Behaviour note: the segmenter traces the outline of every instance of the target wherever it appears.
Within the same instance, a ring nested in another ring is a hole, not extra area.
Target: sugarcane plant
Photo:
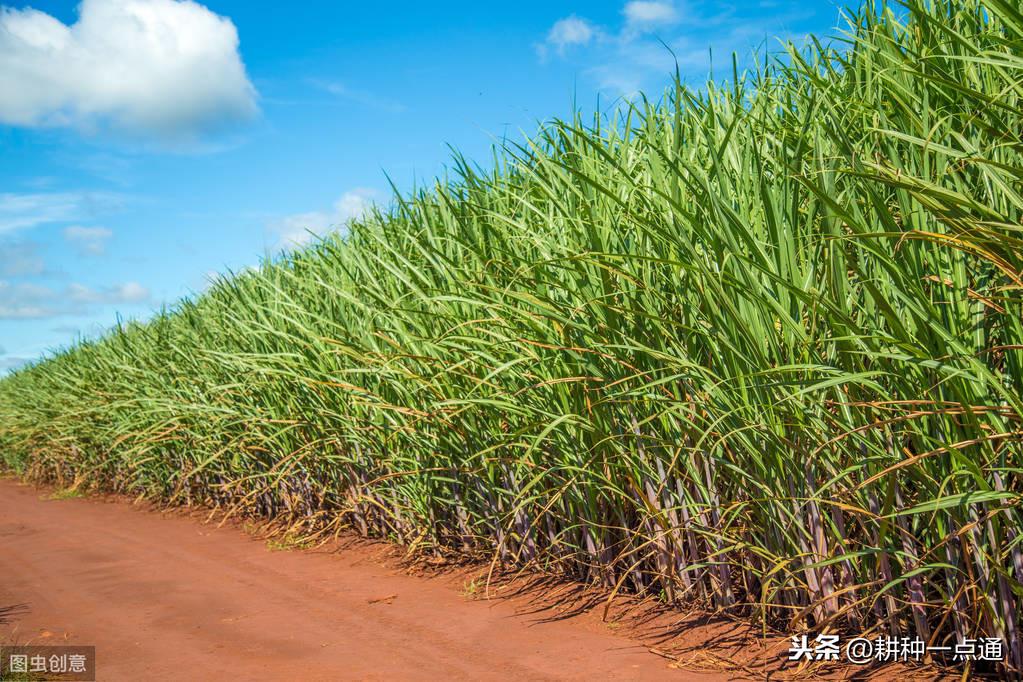
[[[0,381],[0,461],[22,475],[273,518],[310,531],[346,527],[423,552],[455,552],[507,566],[525,566],[629,592],[746,615],[777,631],[909,635],[940,645],[986,635],[1007,642],[1002,672],[1023,672],[1023,509],[1023,317],[1023,10],[1008,0],[909,0],[896,7],[870,2],[847,14],[847,31],[755,59],[752,66],[694,91],[678,76],[658,100],[640,96],[592,116],[549,122],[523,143],[503,142],[486,168],[455,155],[446,178],[393,199],[308,248],[269,258],[259,267],[221,278],[203,294],[52,354]]]

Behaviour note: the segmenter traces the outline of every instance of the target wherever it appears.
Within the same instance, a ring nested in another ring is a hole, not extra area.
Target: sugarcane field
[[[35,0],[0,7],[0,586],[0,680],[1020,680],[1023,657],[1023,6],[1011,0],[713,1],[619,0],[609,3],[302,3],[292,6],[212,0]]]

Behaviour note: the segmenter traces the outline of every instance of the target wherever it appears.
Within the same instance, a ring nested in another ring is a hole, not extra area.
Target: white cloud
[[[149,301],[151,296],[149,289],[135,282],[128,282],[117,286],[110,290],[107,295],[108,299],[106,302],[126,303],[132,303],[137,304]]]
[[[26,194],[0,193],[0,234],[56,222],[66,222],[94,216],[118,209],[125,201],[121,195],[105,192],[73,192],[30,193]],[[0,89],[0,108],[5,98]],[[0,79],[4,78],[0,70]]]
[[[625,16],[627,28],[632,29],[648,30],[675,23],[678,19],[678,12],[672,3],[649,0],[632,0],[625,5],[623,12]]]
[[[360,217],[369,210],[378,194],[376,190],[365,188],[357,188],[342,195],[335,203],[331,211],[314,211],[291,215],[277,221],[273,229],[277,236],[277,248],[295,247],[304,245],[334,229],[342,227],[351,220]]]
[[[555,22],[549,30],[544,42],[536,47],[541,58],[546,58],[549,49],[553,48],[560,54],[564,54],[569,47],[586,45],[599,36],[599,30],[586,19],[571,15]]]
[[[315,87],[336,97],[350,101],[363,106],[393,114],[403,113],[407,109],[402,103],[378,96],[370,92],[352,88],[340,82],[315,79],[308,81]]]
[[[92,304],[131,304],[144,303],[150,299],[150,291],[136,282],[128,282],[100,290],[92,289],[80,284],[72,284],[67,287],[65,297],[73,303]]]
[[[136,305],[148,302],[151,297],[149,290],[136,282],[129,282],[101,289],[95,289],[76,283],[70,284],[62,290],[57,290],[47,286],[29,283],[13,284],[0,280],[0,319],[40,319],[87,312],[89,307],[102,304],[117,305]]]
[[[247,76],[238,51],[238,34],[232,22],[189,0],[82,0],[77,21],[70,26],[45,13],[32,9],[0,8],[0,123],[18,126],[66,126],[88,130],[107,127],[137,135],[187,140],[226,123],[250,118],[257,112],[256,93]]]
[[[86,227],[78,225],[68,226],[63,231],[63,235],[66,241],[73,245],[81,254],[96,256],[101,255],[105,252],[106,242],[114,235],[111,230],[101,227]]]
[[[595,80],[601,90],[629,100],[640,96],[645,75],[642,70],[631,64],[621,64],[613,63],[590,68],[585,73]]]
[[[535,47],[541,60],[545,60],[552,49],[559,55],[564,55],[570,47],[584,47],[594,43],[599,46],[616,45],[618,49],[627,51],[634,42],[645,33],[678,23],[679,14],[673,2],[666,0],[631,0],[623,6],[622,12],[624,21],[618,31],[609,33],[585,19],[574,15],[563,18],[553,24],[543,42]]]
[[[56,297],[56,293],[47,287],[27,283],[13,285],[4,281],[0,281],[0,319],[29,319],[46,317],[50,316],[50,305]]]

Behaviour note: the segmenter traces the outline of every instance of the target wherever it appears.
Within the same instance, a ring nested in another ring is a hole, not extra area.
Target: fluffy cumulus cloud
[[[77,21],[68,26],[52,16],[31,8],[22,9],[0,8],[0,123],[17,126],[68,126],[91,131],[107,127],[137,135],[187,140],[227,124],[250,117],[257,112],[256,95],[240,56],[238,34],[232,22],[189,0],[82,0]]]
[[[33,283],[20,283],[14,284],[0,280],[0,319],[17,320],[50,318],[65,315],[87,313],[92,306],[104,304],[113,305],[137,305],[149,302],[151,298],[150,290],[135,282],[129,282],[114,286],[97,289],[74,283],[60,289]]]
[[[342,195],[334,204],[331,211],[314,211],[287,216],[276,223],[272,230],[277,236],[276,248],[285,248],[301,246],[330,231],[342,227],[351,220],[359,217],[368,211],[379,194],[375,190],[366,188],[357,188]]]
[[[97,256],[101,255],[105,252],[106,244],[113,234],[111,230],[101,227],[87,227],[75,225],[63,229],[63,235],[66,241],[72,245],[78,252],[84,255]]]

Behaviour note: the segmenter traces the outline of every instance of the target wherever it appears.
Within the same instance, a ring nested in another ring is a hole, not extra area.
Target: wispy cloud
[[[108,192],[75,191],[73,192],[19,193],[0,193],[0,235],[52,223],[77,221],[105,214],[119,209],[125,202],[125,196]]]
[[[136,282],[129,282],[113,286],[96,289],[75,283],[58,290],[48,286],[31,283],[12,284],[6,281],[0,281],[0,319],[16,320],[52,318],[67,315],[87,313],[91,307],[104,304],[117,305],[137,305],[149,302],[152,298],[149,290]]]
[[[343,194],[334,204],[330,211],[313,211],[295,214],[274,221],[270,230],[275,237],[275,248],[289,248],[304,245],[333,230],[343,228],[346,223],[365,214],[380,196],[379,192],[370,188],[357,188]]]
[[[97,337],[101,336],[109,329],[99,322],[94,321],[89,323],[73,323],[59,324],[50,328],[50,331],[61,336],[69,339],[89,337]]]
[[[78,284],[70,284],[65,291],[65,297],[73,303],[84,304],[137,304],[144,303],[150,300],[150,294],[149,290],[136,282],[129,282],[97,290]]]
[[[0,370],[5,371],[14,370],[34,360],[36,358],[18,356],[0,355]]]
[[[684,77],[700,84],[711,75],[711,49],[728,64],[728,55],[734,52],[740,55],[740,62],[757,48],[759,40],[770,34],[799,38],[787,31],[786,27],[814,13],[804,7],[790,7],[765,14],[762,7],[743,9],[723,2],[693,3],[669,0],[630,0],[621,5],[621,22],[616,26],[600,27],[573,15],[556,21],[538,50],[542,62],[552,51],[565,58],[570,56],[567,49],[555,49],[559,44],[556,36],[563,36],[565,47],[573,45],[579,49],[572,59],[589,61],[589,66],[582,65],[582,71],[601,91],[630,98],[658,83],[665,84],[677,63]],[[573,21],[580,21],[587,31],[561,30],[566,26],[574,26]]]
[[[39,245],[34,242],[24,240],[8,241],[0,239],[0,276],[9,277],[18,277],[40,275],[45,271],[45,264],[39,253]]]
[[[196,2],[172,0],[82,0],[77,21],[69,26],[39,10],[0,8],[0,115],[0,124],[31,127],[68,127],[89,131],[107,128],[136,135],[166,139],[191,139],[231,123],[250,118],[257,113],[256,94],[240,57],[238,33],[233,23]]]
[[[634,0],[624,5],[623,12],[626,22],[626,30],[652,30],[675,24],[679,19],[679,14],[673,3],[647,0]]]
[[[367,91],[349,87],[343,83],[336,81],[316,79],[310,79],[309,83],[318,89],[335,97],[377,110],[395,114],[404,112],[408,108],[403,104],[394,100],[379,96]]]
[[[104,254],[107,243],[114,233],[109,229],[102,227],[88,227],[77,225],[67,227],[63,231],[64,239],[78,250],[81,255],[98,256]]]

